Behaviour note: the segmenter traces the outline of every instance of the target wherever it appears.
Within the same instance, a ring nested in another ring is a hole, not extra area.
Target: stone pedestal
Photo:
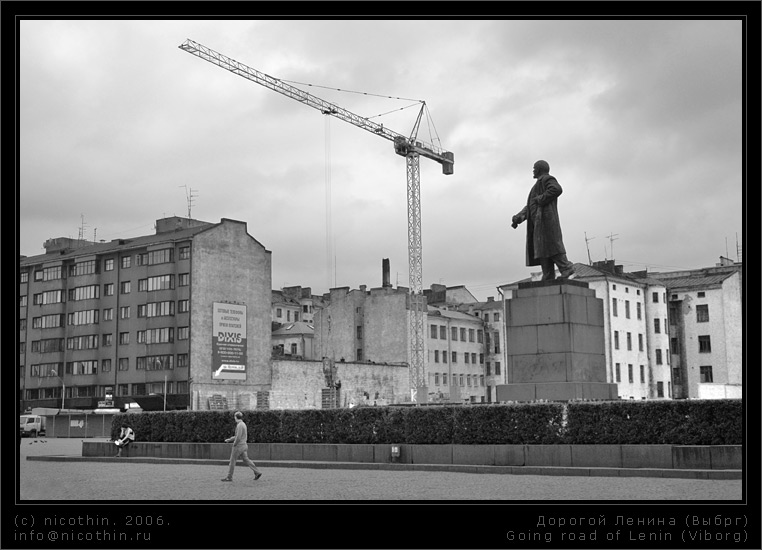
[[[507,356],[506,375],[507,384],[496,386],[497,401],[526,401],[541,400],[564,401],[577,399],[610,400],[618,398],[617,385],[606,381],[606,369],[604,343],[603,303],[584,282],[560,279],[555,281],[520,283],[512,298],[505,301],[506,343]]]

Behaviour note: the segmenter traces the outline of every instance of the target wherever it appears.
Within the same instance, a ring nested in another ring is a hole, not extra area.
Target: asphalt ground
[[[743,497],[742,490],[743,480],[688,479],[653,477],[617,477],[514,475],[444,471],[392,470],[367,470],[332,467],[283,467],[258,464],[264,475],[255,482],[251,471],[239,461],[232,483],[220,482],[227,474],[227,466],[219,462],[184,464],[139,462],[128,457],[106,461],[26,460],[30,456],[58,456],[81,457],[82,439],[73,438],[22,439],[19,449],[19,501],[147,501],[439,501],[740,501]]]

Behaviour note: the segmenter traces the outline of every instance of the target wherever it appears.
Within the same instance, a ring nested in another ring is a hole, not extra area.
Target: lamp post
[[[61,380],[62,386],[62,395],[61,410],[65,409],[64,408],[65,400],[65,385],[64,381],[62,377],[58,375],[56,370],[50,370],[51,374],[57,377]]]

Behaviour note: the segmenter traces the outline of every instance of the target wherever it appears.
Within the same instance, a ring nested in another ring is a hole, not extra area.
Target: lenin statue
[[[555,279],[555,266],[559,267],[561,277],[572,280],[575,276],[573,265],[567,258],[563,241],[557,207],[557,198],[562,194],[562,189],[556,178],[549,174],[549,164],[543,160],[538,160],[533,166],[533,177],[537,180],[530,191],[526,206],[518,213],[512,217],[512,225],[514,229],[523,222],[527,220],[526,261],[526,266],[533,266],[540,265],[542,269],[542,281]]]

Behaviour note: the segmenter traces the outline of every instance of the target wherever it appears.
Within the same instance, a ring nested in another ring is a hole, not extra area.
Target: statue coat
[[[527,221],[526,258],[526,266],[540,265],[540,259],[566,253],[563,241],[557,207],[557,197],[561,195],[562,189],[557,180],[549,174],[544,174],[538,178],[530,191],[526,206],[516,215],[522,221]]]

